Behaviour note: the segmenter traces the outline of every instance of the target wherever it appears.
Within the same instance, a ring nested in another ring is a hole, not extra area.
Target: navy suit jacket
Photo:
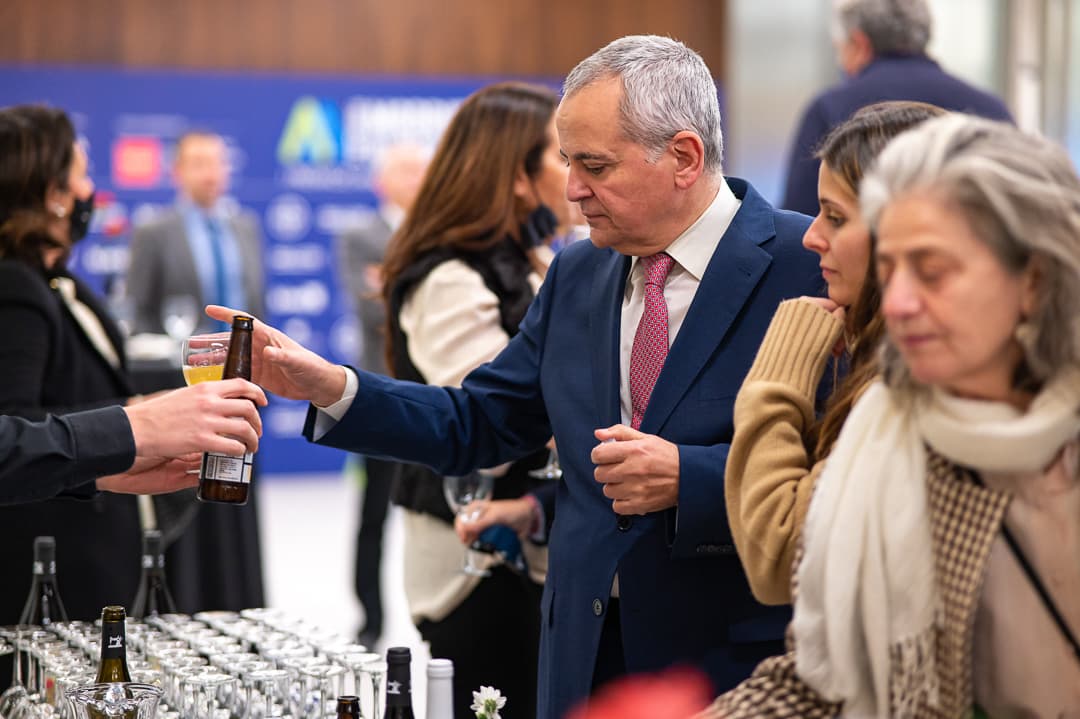
[[[790,151],[783,208],[816,216],[819,208],[817,186],[819,162],[814,156],[816,149],[831,130],[864,106],[882,101],[899,100],[927,102],[951,111],[964,112],[996,120],[1011,121],[1011,116],[1001,100],[948,74],[935,62],[924,55],[909,56],[880,56],[856,75],[818,95],[805,110]]]
[[[620,520],[596,480],[589,453],[597,443],[593,430],[620,423],[620,318],[630,258],[582,241],[558,254],[517,335],[493,361],[470,373],[459,390],[417,385],[361,372],[358,393],[348,413],[319,442],[360,452],[422,462],[450,476],[517,458],[542,446],[553,432],[563,468],[550,540],[549,572],[543,597],[538,717],[558,718],[588,694],[605,611],[616,571],[619,575],[621,628],[628,671],[648,671],[681,663],[702,666],[721,690],[750,674],[754,663],[739,655],[739,644],[780,639],[790,615],[786,607],[764,607],[753,600],[727,525],[724,498],[724,470],[732,432],[733,401],[778,303],[787,298],[820,291],[817,258],[800,246],[809,218],[775,210],[743,180],[727,179],[742,205],[714,253],[653,391],[640,429],[678,444],[680,459],[679,508]],[[312,437],[314,409],[305,432]]]

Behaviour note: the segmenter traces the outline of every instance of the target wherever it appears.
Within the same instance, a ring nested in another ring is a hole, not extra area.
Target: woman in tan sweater
[[[734,412],[735,432],[727,462],[725,485],[728,518],[736,546],[756,598],[767,605],[791,602],[791,574],[796,544],[816,478],[855,400],[876,374],[876,352],[883,335],[879,288],[868,268],[871,251],[869,231],[859,213],[858,186],[864,172],[892,137],[944,111],[934,106],[915,102],[886,102],[865,107],[831,132],[816,154],[821,158],[818,187],[820,212],[804,236],[803,245],[821,256],[822,275],[828,286],[828,298],[791,299],[780,305],[736,400]],[[828,400],[822,420],[815,420],[815,394],[831,355],[848,370]]]

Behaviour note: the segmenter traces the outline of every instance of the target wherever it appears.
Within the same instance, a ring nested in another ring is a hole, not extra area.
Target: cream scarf
[[[793,622],[798,675],[826,699],[844,703],[845,716],[890,716],[890,692],[920,689],[935,696],[933,652],[927,650],[939,605],[926,494],[926,444],[955,463],[978,470],[1010,473],[1041,470],[1052,462],[1064,443],[1080,434],[1080,370],[1068,370],[1047,384],[1024,413],[1004,403],[961,399],[937,390],[925,393],[904,410],[880,381],[871,385],[855,405],[827,461],[810,504],[804,531],[804,557],[797,571],[798,593]],[[926,677],[931,686],[889,687],[891,662],[900,662],[911,676]],[[903,704],[904,696],[895,696],[894,703]]]

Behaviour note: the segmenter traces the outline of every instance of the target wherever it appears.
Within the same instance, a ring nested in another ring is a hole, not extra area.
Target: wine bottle
[[[338,719],[361,719],[358,696],[352,695],[340,695],[337,701],[337,715]]]
[[[39,536],[34,538],[33,549],[33,574],[31,587],[18,624],[46,626],[54,622],[67,622],[67,615],[58,591],[55,560],[55,539],[51,536]]]
[[[387,658],[386,707],[382,719],[414,719],[411,694],[411,650],[406,647],[396,647],[388,649]]]
[[[214,453],[204,453],[202,460],[197,498],[201,501],[242,505],[247,503],[252,470],[253,453],[236,456]],[[251,380],[253,317],[237,314],[233,319],[228,350],[223,371],[223,379],[238,378]]]
[[[130,682],[131,678],[126,661],[126,613],[123,606],[107,606],[102,609],[101,649],[100,660],[96,683]]]
[[[427,719],[454,719],[453,673],[454,669],[452,659],[434,658],[429,661],[427,669],[427,692],[426,715]]]
[[[132,603],[130,616],[135,619],[141,619],[161,613],[176,613],[176,608],[166,583],[164,552],[160,531],[148,529],[143,532],[142,559],[142,569],[137,593]]]

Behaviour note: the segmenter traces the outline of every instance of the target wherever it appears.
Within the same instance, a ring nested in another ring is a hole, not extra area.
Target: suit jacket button
[[[629,530],[633,526],[633,521],[631,517],[624,515],[620,515],[617,519],[617,526],[618,530],[624,532]]]
[[[592,608],[594,615],[598,617],[602,615],[604,607],[602,602],[599,598],[595,598],[592,603]]]

